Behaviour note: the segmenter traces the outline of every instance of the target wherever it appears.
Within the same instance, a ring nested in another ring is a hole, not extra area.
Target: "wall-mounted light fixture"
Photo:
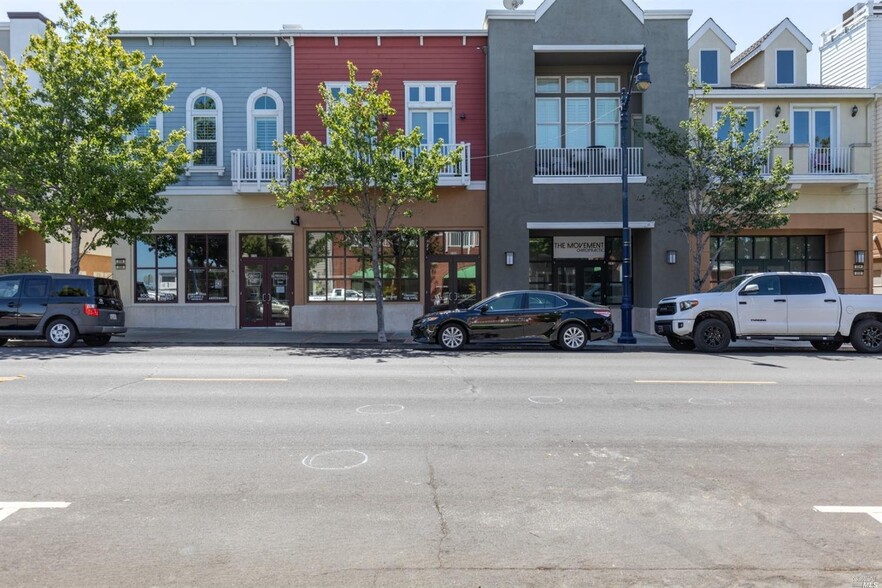
[[[670,250],[666,251],[666,261],[667,263],[672,265],[677,263],[677,251],[675,250]]]
[[[857,105],[854,105],[852,109],[851,110],[851,115],[852,117],[856,117],[859,111],[859,109]]]
[[[460,113],[459,114],[459,119],[461,120],[465,120],[466,118],[466,113],[462,112]]]
[[[298,215],[299,216],[295,216],[294,219],[290,221],[290,224],[293,226],[300,226],[300,216]]]
[[[505,254],[505,265],[508,266],[513,266],[514,264],[515,253],[512,251],[506,251]]]
[[[776,106],[774,113],[775,118],[777,118],[780,116],[781,112],[782,108],[781,110],[780,104],[779,106]]]
[[[855,259],[854,263],[857,264],[863,264],[865,263],[866,251],[864,250],[855,250]]]

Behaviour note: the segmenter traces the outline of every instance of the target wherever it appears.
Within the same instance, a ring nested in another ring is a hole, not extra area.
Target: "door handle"
[[[739,304],[742,305],[747,305],[747,302],[745,301],[739,301]]]
[[[824,302],[827,303],[835,303],[838,301],[834,299],[825,299]]]
[[[774,302],[778,303],[779,302],[786,302],[786,299],[774,299]]]

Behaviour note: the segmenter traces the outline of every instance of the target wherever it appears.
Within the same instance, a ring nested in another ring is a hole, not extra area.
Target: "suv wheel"
[[[723,352],[728,346],[731,341],[731,334],[728,326],[722,320],[716,319],[706,319],[696,327],[693,339],[698,350],[707,353],[714,353]]]
[[[70,320],[63,318],[59,318],[51,321],[46,328],[46,338],[52,347],[65,348],[72,346],[75,342],[77,338],[77,333],[76,328]]]
[[[464,329],[458,324],[453,323],[442,326],[437,338],[440,345],[447,351],[454,351],[459,349],[465,344],[467,339]]]
[[[558,342],[562,348],[568,351],[577,351],[583,348],[586,344],[588,339],[586,330],[580,325],[575,323],[571,323],[564,326],[559,333],[558,338]]]
[[[882,322],[875,319],[867,319],[861,321],[855,326],[850,339],[853,346],[858,352],[865,353],[878,353],[882,352]]]
[[[99,347],[107,344],[111,340],[111,336],[106,334],[98,334],[94,335],[83,335],[83,340],[85,344],[91,347]]]

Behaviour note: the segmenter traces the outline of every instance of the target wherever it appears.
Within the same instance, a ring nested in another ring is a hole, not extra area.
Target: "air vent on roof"
[[[283,24],[282,27],[283,30],[302,30],[303,26],[299,24]]]

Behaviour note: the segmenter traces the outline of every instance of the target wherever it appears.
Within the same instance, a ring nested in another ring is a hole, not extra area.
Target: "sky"
[[[86,14],[100,16],[115,10],[122,30],[278,30],[285,24],[300,24],[306,29],[324,30],[379,29],[482,29],[485,10],[502,8],[502,0],[113,0],[78,0]],[[813,49],[809,56],[808,71],[810,84],[819,82],[819,48],[821,33],[838,25],[844,12],[855,4],[858,0],[635,0],[645,10],[670,9],[692,9],[693,13],[689,26],[690,35],[711,17],[737,42],[736,54],[743,51],[787,16],[813,42]],[[38,11],[51,19],[60,16],[59,2],[55,0],[0,0],[0,18],[5,19],[5,13]],[[520,10],[535,9],[542,0],[526,0]]]

